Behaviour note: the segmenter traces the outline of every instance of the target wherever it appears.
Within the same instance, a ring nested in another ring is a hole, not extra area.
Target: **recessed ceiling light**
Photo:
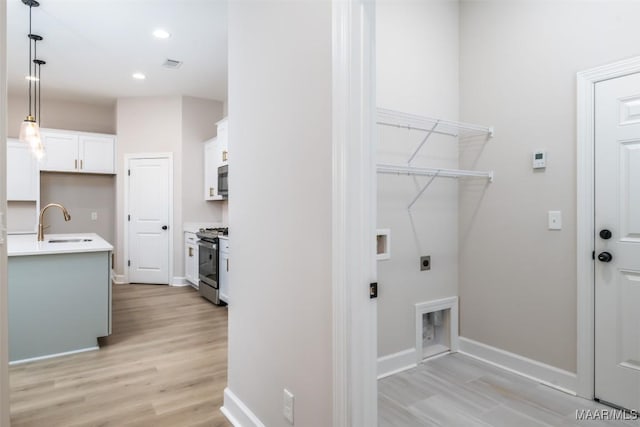
[[[133,78],[138,80],[142,80],[146,79],[146,76],[142,73],[134,73],[132,76]]]
[[[166,39],[170,37],[171,35],[170,33],[163,29],[156,29],[153,33],[154,36],[159,39]]]

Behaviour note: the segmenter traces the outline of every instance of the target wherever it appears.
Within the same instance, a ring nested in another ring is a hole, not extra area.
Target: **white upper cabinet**
[[[223,198],[218,195],[217,186],[218,175],[217,172],[217,163],[216,161],[218,154],[216,137],[204,143],[204,200],[220,200]]]
[[[79,137],[79,156],[81,163],[81,172],[87,172],[111,174],[115,172],[115,137],[111,136],[95,135],[81,134]]]
[[[46,153],[41,166],[41,170],[51,171],[77,172],[79,167],[78,160],[78,134],[46,133],[43,129],[41,132],[42,141],[45,147]]]
[[[228,164],[228,154],[229,150],[228,145],[228,133],[227,129],[228,125],[228,120],[229,119],[225,118],[217,123],[217,138],[219,157],[218,161],[220,166]]]
[[[227,117],[217,123],[217,137],[211,139],[204,142],[204,200],[226,200],[227,198],[219,194],[218,189],[218,167],[228,165],[228,160],[229,152],[228,147],[227,124]]]
[[[39,174],[38,163],[34,156],[32,155],[28,145],[13,139],[8,139],[7,148],[7,200],[12,201],[39,201]]]
[[[115,173],[115,136],[71,131],[59,131],[43,129],[41,133],[46,152],[41,169],[47,171],[93,173],[111,174]]]

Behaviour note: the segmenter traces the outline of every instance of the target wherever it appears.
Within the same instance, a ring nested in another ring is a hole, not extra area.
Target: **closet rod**
[[[377,164],[377,172],[383,174],[408,175],[429,176],[449,178],[474,177],[486,178],[491,182],[493,182],[494,175],[493,171],[476,171],[452,169],[440,168],[423,168],[404,166],[381,164]]]

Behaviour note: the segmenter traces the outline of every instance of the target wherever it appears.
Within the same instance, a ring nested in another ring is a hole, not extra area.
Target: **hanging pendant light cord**
[[[32,32],[32,7],[33,6],[29,5],[29,36],[28,34],[29,42],[29,69],[28,73],[29,79],[28,93],[29,105],[28,110],[29,108],[29,116],[31,116],[32,89],[32,76],[33,78],[32,69],[32,40],[31,36]]]
[[[38,72],[39,74],[39,65],[37,65],[37,41],[35,38],[33,43],[34,47],[34,52],[33,61],[32,61],[35,65],[33,66],[34,76],[35,81],[34,82],[34,99],[33,103],[34,109],[34,117],[39,125],[39,114],[38,116],[39,107],[38,103],[39,93],[40,86]]]
[[[38,81],[37,80],[38,88],[38,110],[39,114],[37,117],[38,124],[40,127],[41,123],[41,63],[38,63],[37,75]]]

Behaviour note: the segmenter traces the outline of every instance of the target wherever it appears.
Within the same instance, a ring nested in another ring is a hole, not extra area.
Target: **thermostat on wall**
[[[546,166],[546,151],[542,150],[538,150],[533,152],[532,161],[532,165],[533,169],[538,169],[545,168]]]

